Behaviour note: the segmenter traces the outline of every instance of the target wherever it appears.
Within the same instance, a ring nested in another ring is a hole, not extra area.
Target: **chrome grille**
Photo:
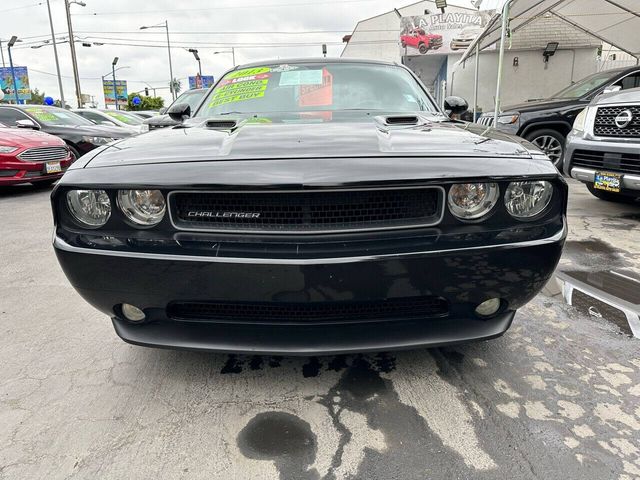
[[[24,161],[35,162],[60,161],[68,158],[69,150],[65,147],[59,146],[57,147],[39,147],[31,148],[18,155],[18,158]]]
[[[436,225],[440,221],[444,202],[443,188],[438,187],[418,187],[366,190],[273,191],[257,192],[209,192],[205,191],[173,192],[169,194],[170,217],[177,228],[187,230],[260,233],[331,233],[345,231],[363,231]]]
[[[481,116],[477,121],[477,123],[481,125],[490,127],[493,126],[493,120],[494,120],[493,116],[486,115],[488,116]]]
[[[594,135],[602,137],[615,137],[640,138],[640,105],[632,106],[620,106],[598,107],[594,124]],[[615,121],[616,117],[626,110],[630,111],[632,115],[632,121],[625,127],[621,128],[617,126]]]

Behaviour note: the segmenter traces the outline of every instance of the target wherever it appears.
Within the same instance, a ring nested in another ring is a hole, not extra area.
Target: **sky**
[[[232,66],[230,47],[234,45],[236,64],[268,59],[295,57],[322,56],[321,44],[327,44],[328,56],[339,56],[343,48],[342,36],[351,33],[357,21],[410,4],[416,0],[133,0],[83,0],[86,6],[71,4],[73,30],[76,37],[93,45],[87,48],[76,42],[78,65],[82,93],[93,95],[100,106],[104,105],[101,76],[111,77],[111,64],[114,57],[119,57],[116,79],[128,80],[128,93],[144,90],[145,86],[160,88],[155,92],[170,104],[168,54],[165,28],[140,30],[141,26],[169,22],[173,74],[182,82],[183,90],[188,88],[187,76],[197,74],[197,63],[189,48],[197,48],[201,59],[203,75],[213,75],[217,78]],[[23,40],[12,48],[14,66],[28,66],[31,89],[37,88],[58,100],[59,95],[46,0],[13,0],[0,2],[0,37],[7,67],[8,63],[6,41],[14,35]],[[76,107],[69,42],[57,44],[65,101]],[[69,39],[63,0],[50,0],[56,38]],[[504,0],[484,0],[482,9],[494,8]],[[471,7],[471,0],[450,0],[448,4]]]

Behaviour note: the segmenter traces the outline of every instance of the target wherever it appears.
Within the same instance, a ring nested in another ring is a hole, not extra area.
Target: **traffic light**
[[[148,98],[149,94],[149,90],[148,87],[145,87],[144,92],[145,90],[145,96],[147,96]]]

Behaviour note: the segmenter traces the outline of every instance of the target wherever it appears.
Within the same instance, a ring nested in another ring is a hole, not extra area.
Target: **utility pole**
[[[75,46],[75,38],[73,32],[70,10],[70,0],[64,0],[65,8],[66,12],[69,36],[71,53],[72,62],[74,77],[76,92],[76,97],[78,108],[82,108],[82,100],[80,82],[78,70]],[[76,3],[82,6],[85,6],[85,4],[81,2],[74,2],[72,3]]]
[[[48,10],[51,33],[54,52],[55,63],[56,67],[58,83],[61,103],[62,108],[66,108],[63,90],[58,56],[55,36],[50,6],[50,0],[47,0],[47,6]]]

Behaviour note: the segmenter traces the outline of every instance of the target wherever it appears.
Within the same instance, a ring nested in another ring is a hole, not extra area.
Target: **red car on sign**
[[[10,185],[27,182],[43,186],[51,184],[60,178],[66,169],[71,165],[75,158],[64,141],[58,137],[37,131],[5,127],[0,123],[0,185]]]
[[[408,46],[418,49],[421,54],[425,54],[430,50],[436,50],[443,46],[443,38],[441,35],[437,34],[428,33],[424,30],[420,28],[415,28],[400,36],[402,48],[406,48]]]

